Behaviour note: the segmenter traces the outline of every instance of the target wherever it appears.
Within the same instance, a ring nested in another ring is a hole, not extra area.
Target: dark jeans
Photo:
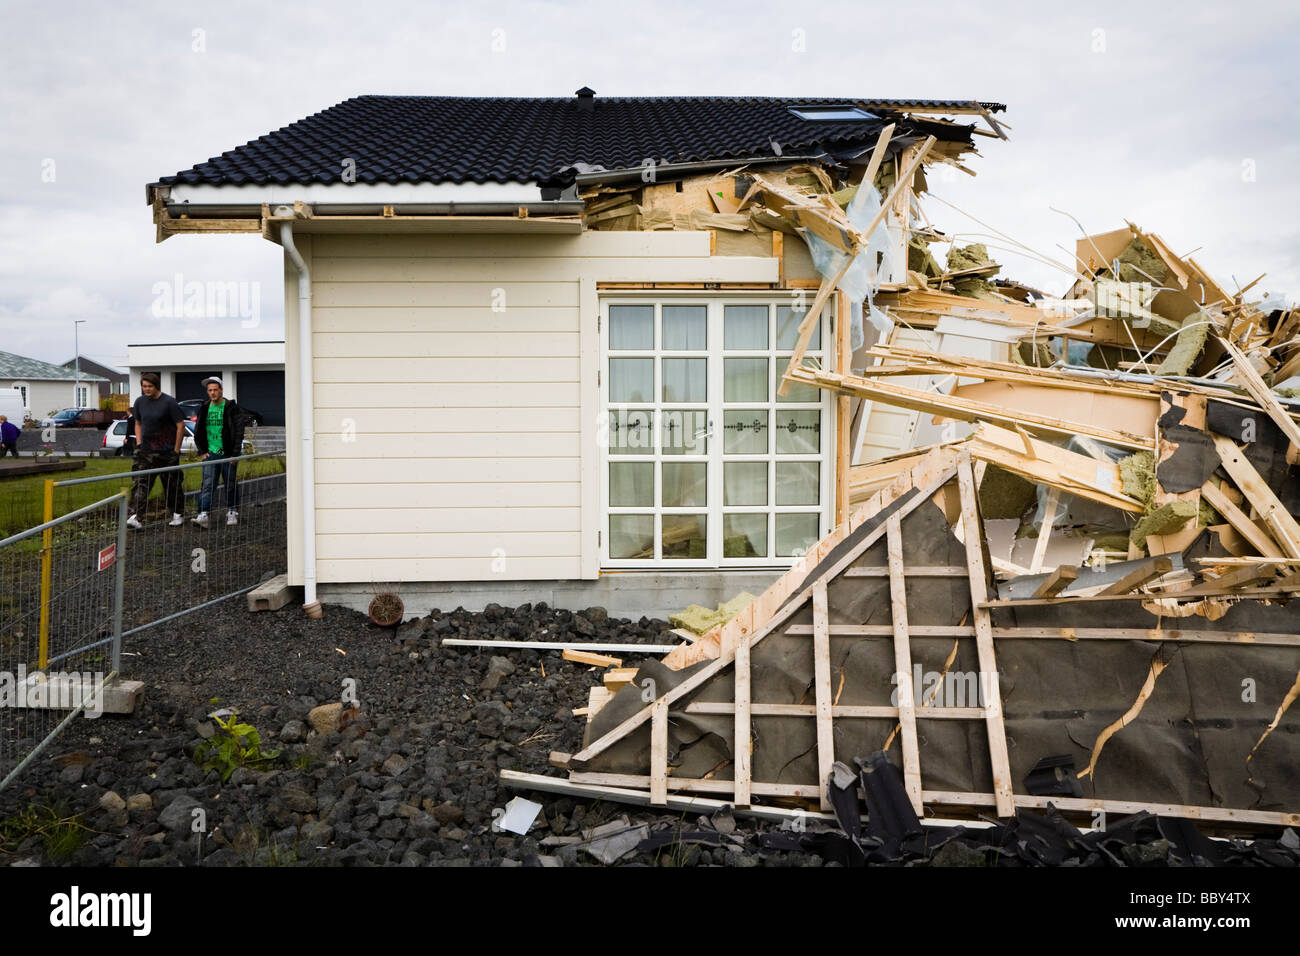
[[[219,480],[224,486],[224,494],[227,510],[234,510],[238,509],[238,489],[236,474],[238,463],[227,460],[227,455],[208,457],[202,470],[202,477],[198,505],[198,512],[203,513],[210,511]]]
[[[130,513],[141,517],[145,514],[149,495],[152,490],[155,479],[161,479],[165,503],[170,513],[182,513],[184,504],[183,475],[178,469],[157,475],[148,475],[136,478],[130,502]],[[178,456],[172,449],[152,450],[141,449],[135,454],[132,465],[132,472],[178,465]]]
[[[17,441],[9,442],[0,443],[0,458],[3,458],[7,452],[16,458],[19,457],[17,447]]]

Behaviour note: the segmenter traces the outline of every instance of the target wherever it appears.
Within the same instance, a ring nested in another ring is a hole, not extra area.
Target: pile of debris
[[[811,812],[830,821],[836,808],[836,766],[880,751],[900,770],[908,804],[916,817],[1053,808],[1096,825],[1108,813],[1185,818],[1231,833],[1300,824],[1300,727],[1286,717],[1300,687],[1300,484],[1293,469],[1300,453],[1299,391],[1285,387],[1300,370],[1300,311],[1247,299],[1259,279],[1230,293],[1193,260],[1136,226],[1078,239],[1069,291],[1058,299],[1004,278],[984,244],[959,245],[929,224],[917,202],[933,135],[883,163],[890,127],[854,183],[838,178],[834,167],[810,164],[587,192],[589,228],[703,228],[754,256],[781,234],[801,236],[819,279],[780,389],[811,386],[834,393],[853,437],[840,523],[784,576],[727,621],[593,694],[584,749],[552,757],[568,779],[505,775],[509,784],[682,809],[727,805],[775,819]],[[840,293],[836,338],[852,344],[834,370],[803,359],[817,319],[833,291]],[[903,204],[906,268],[887,265],[887,213]],[[948,243],[943,267],[930,246]]]

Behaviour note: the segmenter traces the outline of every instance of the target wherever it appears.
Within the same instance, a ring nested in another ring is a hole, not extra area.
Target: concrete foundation
[[[767,571],[635,571],[607,573],[593,581],[436,582],[388,584],[320,584],[317,597],[325,604],[342,605],[364,613],[375,594],[390,591],[400,596],[405,606],[407,618],[426,615],[435,608],[445,612],[459,608],[480,612],[489,602],[509,607],[544,602],[552,607],[576,610],[594,606],[604,607],[611,616],[638,619],[643,616],[664,619],[692,604],[714,607],[744,591],[759,595],[784,572],[778,569]]]

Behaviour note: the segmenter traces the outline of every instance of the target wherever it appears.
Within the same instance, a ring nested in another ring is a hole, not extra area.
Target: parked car
[[[114,421],[105,432],[101,445],[101,457],[111,451],[114,457],[132,456],[135,450],[134,419]],[[182,444],[182,454],[194,453],[196,449],[194,442],[194,423],[185,421],[186,436]]]
[[[198,413],[207,400],[192,399],[177,402],[189,420],[193,422],[197,421]]]
[[[62,427],[94,427],[105,429],[114,421],[124,418],[127,413],[90,408],[68,408],[59,411],[52,416],[45,418],[40,422],[43,427],[51,426]]]

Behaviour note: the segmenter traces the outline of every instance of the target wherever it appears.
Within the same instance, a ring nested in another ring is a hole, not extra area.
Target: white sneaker
[[[169,523],[169,527],[179,527],[183,525],[183,515],[180,513],[173,513],[172,519]]]
[[[207,528],[209,523],[208,514],[207,512],[200,512],[195,518],[191,519],[193,523],[203,528]]]
[[[143,528],[143,526],[136,515],[132,514],[128,518],[126,522],[127,527],[132,529],[139,530]]]
[[[226,521],[226,526],[234,526],[238,524],[238,512],[234,510],[230,510],[227,514]]]

